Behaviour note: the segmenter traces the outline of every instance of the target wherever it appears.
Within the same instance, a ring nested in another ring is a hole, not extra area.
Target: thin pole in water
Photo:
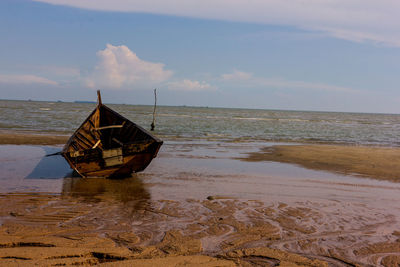
[[[151,124],[151,131],[154,131],[155,125],[155,117],[156,111],[157,97],[157,93],[155,88],[154,90],[154,94],[155,100],[153,114],[153,120]]]

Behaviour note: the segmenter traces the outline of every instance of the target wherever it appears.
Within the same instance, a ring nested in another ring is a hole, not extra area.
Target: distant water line
[[[392,114],[376,114],[329,112],[293,111],[238,109],[190,107],[179,107],[159,106],[157,109],[156,134],[167,140],[210,140],[224,142],[265,142],[270,141],[338,143],[367,145],[400,146],[400,115]],[[40,132],[46,134],[71,134],[82,122],[95,107],[94,103],[39,102],[33,101],[20,101],[0,100],[0,130]],[[152,106],[123,105],[111,104],[109,106],[124,116],[148,130],[152,121]]]

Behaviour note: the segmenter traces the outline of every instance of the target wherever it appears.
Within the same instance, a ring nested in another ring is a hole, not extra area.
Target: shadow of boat
[[[24,179],[61,179],[67,176],[72,172],[68,164],[61,155],[55,155],[50,157],[44,155],[39,162],[31,172]],[[45,155],[56,153],[60,151],[60,148],[56,147],[44,146],[40,148],[44,149]]]

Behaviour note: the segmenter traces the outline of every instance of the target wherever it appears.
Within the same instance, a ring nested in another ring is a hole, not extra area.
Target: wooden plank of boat
[[[97,106],[70,138],[63,149],[62,154],[72,168],[83,177],[112,177],[128,175],[134,172],[143,171],[157,154],[163,142],[138,125],[132,122],[103,104],[102,104],[100,92],[98,90],[98,102]]]

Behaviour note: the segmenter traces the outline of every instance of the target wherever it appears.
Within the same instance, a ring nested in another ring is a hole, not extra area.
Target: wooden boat
[[[100,91],[97,91],[98,95],[98,103],[95,109],[69,139],[65,145],[61,153],[62,155],[76,172],[83,177],[116,177],[129,175],[133,172],[139,172],[144,170],[157,155],[159,149],[163,142],[138,125],[125,118],[108,107],[102,104]]]

